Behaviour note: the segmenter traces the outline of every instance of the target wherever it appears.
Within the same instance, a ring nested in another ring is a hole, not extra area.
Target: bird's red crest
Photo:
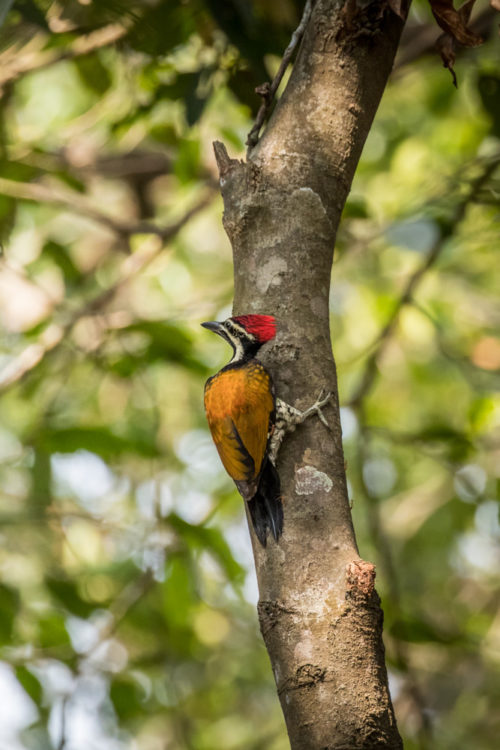
[[[255,314],[257,315],[244,315],[232,318],[233,320],[245,328],[247,332],[255,336],[260,343],[264,343],[274,338],[276,331],[276,324],[274,316]]]

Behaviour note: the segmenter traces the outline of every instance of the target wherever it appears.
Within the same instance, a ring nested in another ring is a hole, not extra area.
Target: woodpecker
[[[271,374],[255,357],[261,346],[275,337],[276,329],[275,317],[267,315],[240,315],[221,322],[213,321],[203,322],[202,326],[218,334],[230,344],[233,350],[233,356],[228,364],[206,382],[204,399],[207,418],[213,439],[223,464],[247,504],[253,527],[260,543],[265,548],[269,529],[277,543],[283,529],[283,511],[279,477],[276,467],[277,454],[285,434],[312,414],[317,414],[323,423],[329,427],[321,409],[331,398],[331,393],[323,399],[321,393],[315,404],[303,412],[276,398]]]

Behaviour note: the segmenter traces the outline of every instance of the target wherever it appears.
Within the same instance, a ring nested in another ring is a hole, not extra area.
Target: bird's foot
[[[316,402],[310,407],[301,413],[300,423],[304,421],[310,416],[316,414],[319,418],[322,423],[330,430],[330,426],[323,413],[322,408],[327,405],[330,401],[333,395],[331,392],[328,392],[326,396],[323,397],[323,393],[324,389],[322,389],[320,393]]]

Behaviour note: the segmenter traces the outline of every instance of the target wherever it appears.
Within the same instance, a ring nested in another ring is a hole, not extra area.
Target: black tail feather
[[[257,491],[254,497],[247,503],[255,532],[262,546],[266,548],[267,532],[268,528],[277,542],[283,530],[283,508],[281,498],[280,482],[278,473],[271,461],[267,460],[262,470]]]

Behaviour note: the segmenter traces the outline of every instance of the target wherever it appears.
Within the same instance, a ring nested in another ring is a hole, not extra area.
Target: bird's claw
[[[323,393],[324,389],[322,389],[315,404],[308,410],[311,413],[316,413],[322,423],[329,429],[331,429],[329,424],[321,410],[331,399],[333,395],[330,391],[323,399]]]
[[[333,395],[333,393],[332,392],[328,392],[326,396],[322,399],[324,389],[322,389],[315,404],[315,406],[322,407],[326,405],[331,399]]]

